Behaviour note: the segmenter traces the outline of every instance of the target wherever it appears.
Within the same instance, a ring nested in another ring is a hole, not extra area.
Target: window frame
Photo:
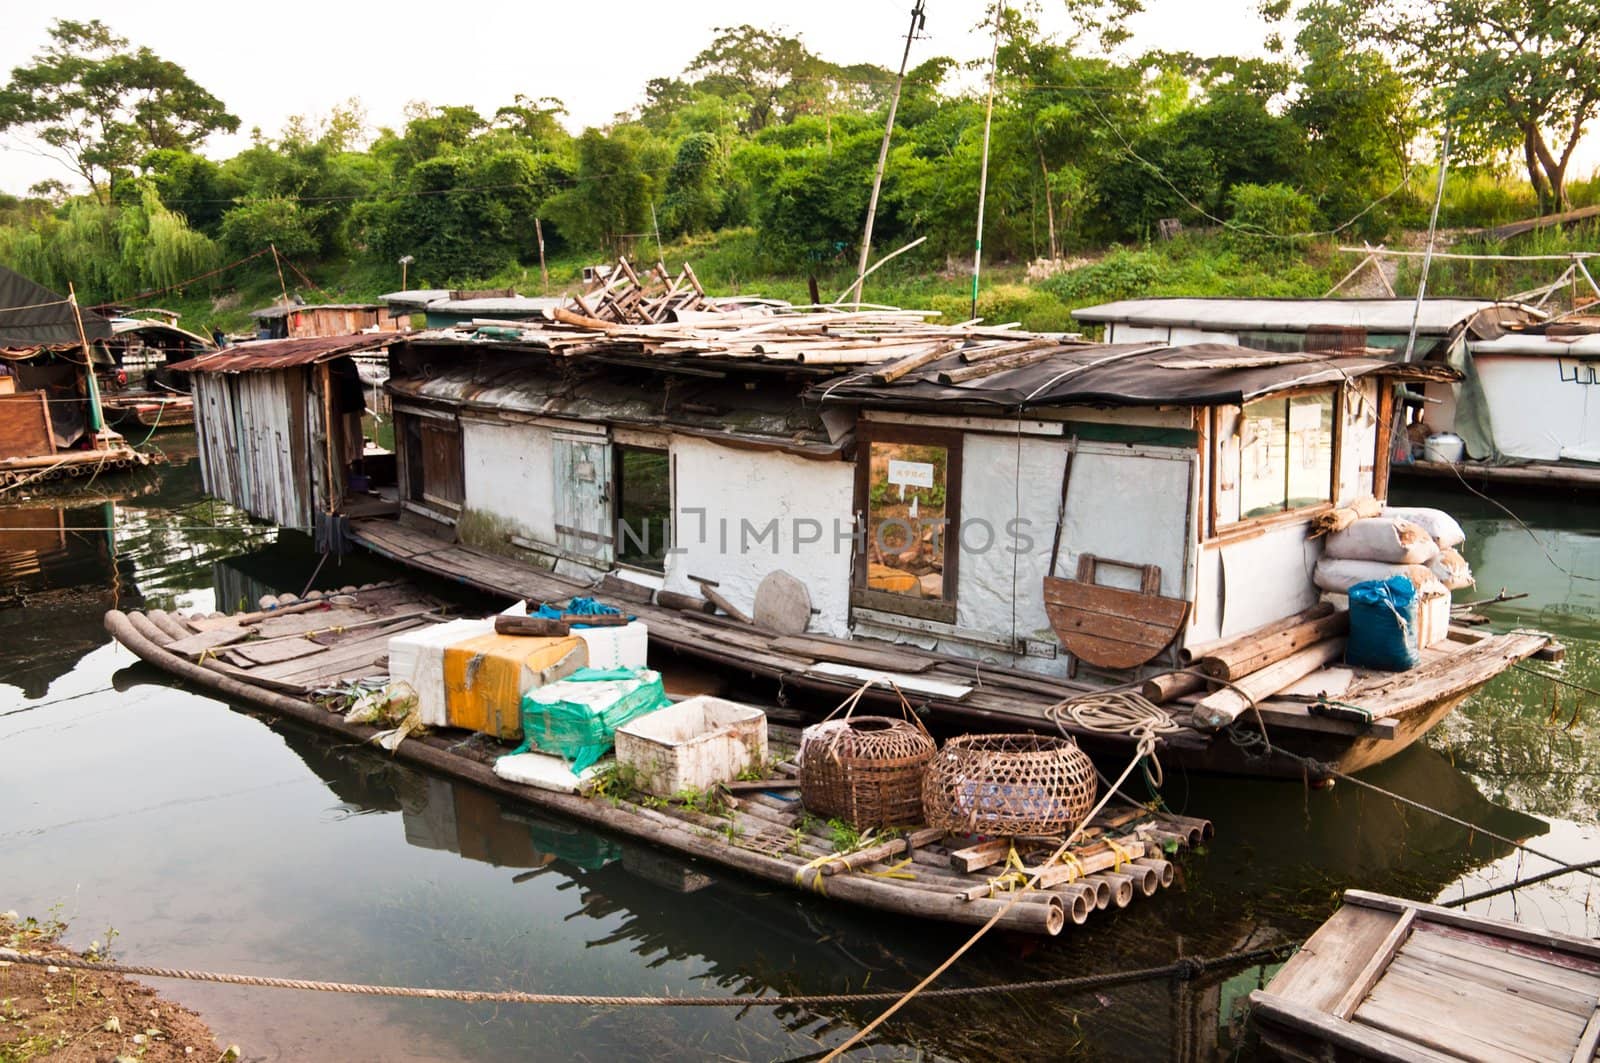
[[[962,469],[965,432],[958,430],[862,420],[858,421],[855,465],[854,522],[858,536],[852,543],[859,543],[851,566],[850,601],[852,609],[864,609],[952,625],[956,622],[959,573]],[[871,450],[874,443],[902,444],[943,447],[946,451],[945,515],[942,593],[939,598],[920,598],[867,588],[870,526]]]
[[[397,459],[401,470],[400,501],[404,508],[435,520],[454,524],[465,508],[466,493],[465,488],[466,469],[463,430],[458,417],[453,414],[408,405],[391,409],[395,424]],[[425,433],[430,429],[435,433],[453,435],[455,443],[455,454],[461,498],[455,502],[429,491],[425,470],[427,466]],[[417,433],[415,463],[413,457],[411,433],[413,425]]]
[[[1277,525],[1303,522],[1336,507],[1340,490],[1345,411],[1348,400],[1348,386],[1343,382],[1297,388],[1264,395],[1238,404],[1239,416],[1243,419],[1245,407],[1264,400],[1282,400],[1288,409],[1295,399],[1315,395],[1332,394],[1331,455],[1326,499],[1305,505],[1250,517],[1241,515],[1237,520],[1224,521],[1221,513],[1219,484],[1223,441],[1220,422],[1221,404],[1208,407],[1203,443],[1209,468],[1207,518],[1210,540],[1228,539],[1255,534]],[[1242,468],[1236,474],[1242,514]],[[1284,493],[1287,493],[1287,467]]]
[[[613,518],[613,564],[639,572],[665,576],[667,558],[670,554],[676,514],[673,456],[669,445],[654,446],[613,440],[611,444],[611,470],[610,501]],[[667,510],[660,532],[666,538],[659,568],[645,565],[636,560],[624,560],[622,554],[627,538],[621,533],[625,503],[623,450],[657,454],[666,459]]]

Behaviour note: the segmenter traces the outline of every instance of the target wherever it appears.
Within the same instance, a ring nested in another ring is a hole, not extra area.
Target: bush
[[[1284,184],[1255,185],[1246,183],[1237,185],[1229,192],[1228,201],[1232,225],[1227,231],[1229,245],[1247,258],[1283,258],[1305,251],[1311,238],[1303,235],[1316,228],[1316,209],[1308,197]]]
[[[1067,307],[1082,307],[1099,303],[1149,294],[1151,288],[1161,280],[1165,265],[1161,256],[1152,251],[1133,251],[1121,247],[1113,249],[1102,261],[1053,275],[1042,282],[1039,286]]]
[[[1028,331],[1066,331],[1071,325],[1069,308],[1053,294],[1040,288],[1014,284],[1002,284],[980,291],[977,301],[977,315],[989,326],[1018,321]],[[937,295],[929,299],[929,309],[939,310],[946,323],[965,321],[971,316],[972,303],[967,296]]]

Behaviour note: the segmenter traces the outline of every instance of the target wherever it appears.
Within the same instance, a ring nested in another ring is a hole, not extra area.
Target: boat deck
[[[1451,484],[1465,483],[1472,487],[1485,487],[1493,485],[1511,485],[1530,488],[1563,488],[1588,491],[1600,489],[1600,466],[1577,463],[1530,462],[1525,464],[1500,466],[1470,461],[1455,464],[1420,460],[1391,466],[1392,476],[1414,476],[1439,479]]]
[[[928,920],[979,925],[999,913],[999,925],[1020,932],[1052,936],[1101,912],[1150,897],[1175,880],[1169,858],[1211,836],[1209,822],[1150,811],[1142,806],[1115,805],[1091,824],[1066,858],[1046,864],[1057,843],[1043,839],[981,839],[922,827],[885,840],[853,841],[804,811],[799,800],[798,768],[783,762],[772,779],[732,784],[716,813],[654,798],[645,803],[611,791],[593,797],[507,782],[492,772],[493,761],[512,747],[485,736],[445,728],[407,738],[395,750],[396,757],[465,780],[527,805],[547,809],[801,891]],[[443,618],[438,601],[404,584],[380,584],[297,600],[287,595],[268,610],[246,614],[179,615],[159,610],[107,613],[106,626],[120,643],[154,666],[217,693],[361,742],[373,740],[378,729],[348,722],[319,698],[346,683],[387,678],[387,640],[394,634]],[[1040,888],[1020,891],[1015,872],[1017,865],[1046,872]]]
[[[444,540],[429,531],[391,520],[352,520],[351,535],[361,546],[409,567],[508,598],[557,603],[578,594],[610,595],[648,623],[652,643],[801,689],[841,698],[863,681],[828,671],[838,665],[896,673],[903,689],[933,714],[969,725],[1056,731],[1047,711],[1062,700],[1104,689],[1109,683],[1057,679],[876,640],[846,640],[817,635],[783,636],[735,620],[652,605],[647,589],[611,578],[596,588],[517,561]],[[1542,633],[1522,632],[1488,636],[1469,630],[1423,652],[1421,665],[1405,674],[1357,670],[1341,700],[1366,711],[1339,717],[1316,714],[1309,701],[1277,696],[1261,701],[1255,713],[1273,739],[1348,772],[1381,761],[1421,735],[1465,696],[1509,665],[1539,652],[1549,640]],[[1267,767],[1222,736],[1188,725],[1193,695],[1169,706],[1182,728],[1161,740],[1162,759],[1199,769],[1301,776],[1301,765],[1282,757]],[[1132,739],[1075,728],[1069,722],[1066,729],[1093,750],[1131,748]],[[940,693],[940,684],[952,684],[954,692]]]
[[[1252,1015],[1267,1045],[1290,1059],[1478,1060],[1487,1063],[1558,1060],[1591,1063],[1600,1043],[1600,943],[1353,889],[1345,894],[1345,903],[1263,989],[1251,993]]]

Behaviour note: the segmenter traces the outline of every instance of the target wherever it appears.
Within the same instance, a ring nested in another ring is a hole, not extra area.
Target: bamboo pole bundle
[[[1175,871],[1171,862],[1163,859],[1146,857],[1135,860],[1133,865],[1148,868],[1154,872],[1159,886],[1163,888],[1171,886],[1175,878]]]
[[[1109,871],[1104,871],[1090,877],[1085,881],[1097,883],[1106,883],[1111,903],[1119,909],[1125,908],[1132,902],[1134,895],[1134,881],[1132,875]]]

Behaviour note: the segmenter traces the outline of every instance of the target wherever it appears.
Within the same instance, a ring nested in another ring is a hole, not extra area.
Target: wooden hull
[[[128,397],[124,396],[105,400],[103,406],[108,423],[123,430],[137,426],[149,430],[160,430],[191,426],[194,422],[193,400],[187,397],[164,399]]]
[[[1600,1038],[1600,943],[1416,902],[1351,889],[1343,905],[1282,968],[1266,989],[1251,993],[1252,1017],[1266,1047],[1291,1060],[1388,1060],[1511,1059],[1593,1060]]]

